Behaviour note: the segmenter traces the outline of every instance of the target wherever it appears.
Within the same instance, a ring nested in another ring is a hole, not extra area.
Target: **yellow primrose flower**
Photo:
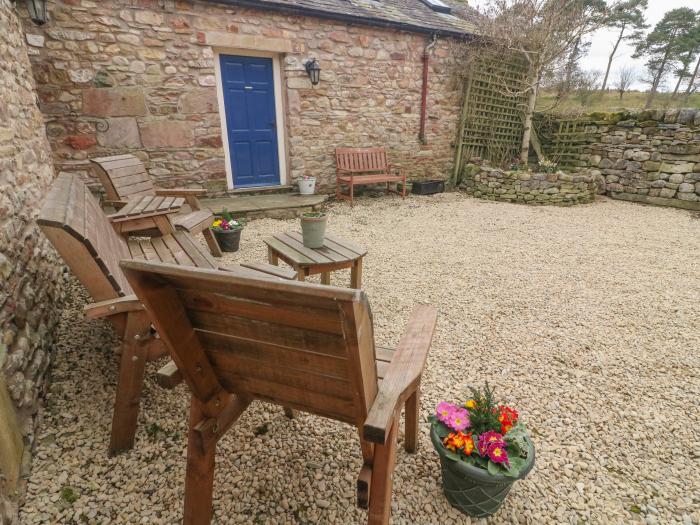
[[[476,400],[472,399],[469,399],[465,404],[466,408],[471,409],[477,408],[476,407]]]

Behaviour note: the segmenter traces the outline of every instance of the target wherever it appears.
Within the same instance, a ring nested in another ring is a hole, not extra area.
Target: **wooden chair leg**
[[[362,430],[360,427],[359,432],[361,449],[364,463],[357,480],[357,505],[361,508],[367,509],[369,502],[371,485],[372,467],[372,463],[374,455],[374,445],[372,442],[366,441],[362,438]]]
[[[356,289],[361,289],[362,273],[362,258],[358,258],[354,263],[351,268],[351,278],[350,287]]]
[[[395,419],[384,445],[375,444],[372,471],[368,518],[368,525],[388,525],[391,513],[392,478],[395,465],[396,449],[396,436],[398,423]]]
[[[349,187],[350,200],[350,204],[352,208],[354,204],[354,185],[351,183]]]
[[[201,433],[195,430],[196,425],[202,420],[203,416],[200,402],[192,396],[190,412],[184,506],[184,525],[208,525],[211,521],[213,514],[213,487],[215,462],[216,440],[203,441]]]
[[[410,453],[416,452],[418,445],[418,427],[420,403],[420,393],[418,389],[406,400],[405,407],[405,450]]]
[[[212,231],[207,227],[202,233],[206,241],[210,251],[213,256],[218,257],[222,257],[222,252],[220,247]]]
[[[325,272],[321,273],[321,284],[328,285],[330,285],[330,272]]]
[[[148,355],[148,346],[147,341],[150,324],[145,314],[130,314],[127,319],[123,342],[112,424],[109,452],[110,456],[133,448],[145,368]]]

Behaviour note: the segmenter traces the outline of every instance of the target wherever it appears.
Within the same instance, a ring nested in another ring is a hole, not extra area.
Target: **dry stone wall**
[[[11,0],[0,0],[0,116],[0,387],[7,392],[0,392],[0,440],[5,439],[5,444],[0,443],[3,456],[0,463],[0,523],[11,522],[16,512],[16,486],[11,481],[17,458],[8,457],[7,436],[16,432],[30,448],[32,442],[36,416],[50,358],[52,332],[60,314],[64,268],[55,253],[34,223],[40,205],[53,176],[50,148],[45,134],[43,118],[38,108],[33,78],[21,27]],[[19,429],[7,428],[11,419],[15,419]],[[9,407],[2,400],[10,398]]]
[[[216,90],[215,50],[234,52],[235,47],[279,49],[281,60],[289,181],[306,174],[317,176],[321,190],[331,190],[335,176],[334,147],[386,145],[391,161],[413,168],[415,159],[427,157],[419,172],[447,176],[451,170],[461,95],[450,74],[449,42],[441,38],[432,52],[425,146],[418,141],[422,75],[422,55],[427,36],[416,34],[200,1],[149,0],[125,1],[57,0],[51,3],[51,21],[40,29],[26,19],[27,38],[55,162],[59,170],[86,171],[89,157],[132,151],[141,157],[160,186],[202,185],[216,192],[226,190],[224,154]],[[320,84],[312,88],[303,63],[313,56],[322,67]]]
[[[593,123],[587,130],[590,138],[581,155],[581,165],[597,169],[604,179],[606,193],[617,198],[653,204],[700,210],[700,109],[670,109],[628,113],[598,114],[591,115]]]
[[[476,197],[484,199],[536,205],[546,205],[569,206],[593,201],[596,194],[596,175],[585,170],[577,173],[536,173],[525,171],[508,171],[483,165],[468,164],[464,167],[460,187]]]

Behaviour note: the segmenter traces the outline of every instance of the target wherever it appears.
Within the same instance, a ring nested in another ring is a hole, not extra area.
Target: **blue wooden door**
[[[273,64],[271,58],[220,55],[220,62],[229,150],[233,175],[233,183],[235,188],[276,185],[280,184],[273,73]]]

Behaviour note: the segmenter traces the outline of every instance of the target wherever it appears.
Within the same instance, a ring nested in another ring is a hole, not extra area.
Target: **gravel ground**
[[[475,200],[455,193],[428,197],[361,199],[352,211],[345,203],[330,207],[329,231],[368,246],[363,282],[372,303],[378,344],[395,344],[414,304],[425,301],[440,307],[439,323],[424,378],[422,415],[427,417],[439,400],[465,400],[468,385],[488,379],[531,427],[538,453],[536,469],[526,480],[518,482],[501,511],[489,520],[471,520],[450,508],[441,492],[439,463],[429,441],[427,421],[422,423],[419,454],[410,455],[399,449],[395,476],[393,523],[700,523],[700,307],[700,215],[609,200],[572,208],[537,208]],[[184,386],[165,392],[147,378],[135,450],[111,459],[106,454],[117,362],[111,350],[116,343],[105,323],[84,321],[80,310],[86,294],[75,284],[75,297],[63,314],[50,387],[21,523],[178,523],[183,495],[188,395]],[[354,507],[354,483],[361,461],[356,435],[350,427],[305,414],[290,422],[278,408],[256,402],[219,444],[215,485],[216,523],[362,523],[367,515]],[[243,234],[242,251],[225,257],[227,262],[265,260],[264,236],[296,227],[296,222],[265,219],[251,222]],[[334,273],[333,284],[347,286],[350,272]]]

